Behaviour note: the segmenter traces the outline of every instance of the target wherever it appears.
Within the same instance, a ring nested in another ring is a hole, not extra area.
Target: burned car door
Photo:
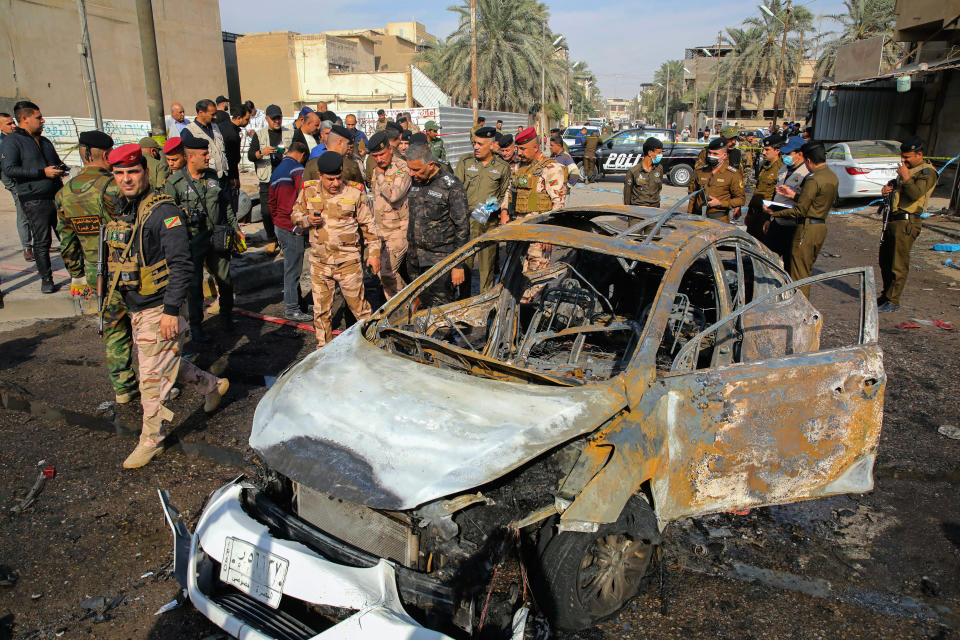
[[[856,268],[814,276],[774,290],[735,311],[689,340],[675,358],[671,372],[661,375],[643,399],[663,436],[665,456],[651,482],[657,515],[663,521],[691,515],[782,503],[837,494],[872,490],[872,471],[881,426],[883,391],[886,379],[877,338],[877,321],[872,270]],[[737,327],[744,316],[786,294],[800,295],[798,287],[848,277],[859,278],[859,330],[855,344],[753,360],[745,359],[725,365],[705,365],[699,355],[702,342],[728,327]]]

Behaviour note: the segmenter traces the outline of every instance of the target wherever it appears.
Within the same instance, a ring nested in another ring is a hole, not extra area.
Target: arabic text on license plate
[[[279,606],[282,595],[282,588],[287,574],[289,561],[274,554],[264,551],[245,541],[228,536],[225,541],[225,545],[220,575],[220,580],[233,586],[275,609]]]

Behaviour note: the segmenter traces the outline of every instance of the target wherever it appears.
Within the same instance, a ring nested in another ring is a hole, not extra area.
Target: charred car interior
[[[160,495],[177,543],[177,571],[197,608],[228,632],[268,638],[355,637],[505,637],[541,623],[564,629],[587,628],[622,608],[641,589],[665,524],[678,518],[871,490],[885,379],[877,335],[872,273],[864,267],[791,282],[774,256],[741,230],[701,218],[634,207],[601,207],[551,213],[497,229],[465,247],[406,287],[376,313],[282,375],[258,406],[249,443],[260,455],[261,474],[229,484],[211,497],[194,534],[187,532],[166,495]],[[819,345],[823,318],[798,287],[842,277],[858,281],[859,331],[852,343],[824,349]],[[491,241],[500,245],[501,269],[492,290],[442,305],[425,304],[427,288]],[[549,259],[530,269],[531,251]]]

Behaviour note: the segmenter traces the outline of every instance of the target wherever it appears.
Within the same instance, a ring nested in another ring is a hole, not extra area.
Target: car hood
[[[270,468],[312,488],[353,503],[381,509],[404,510],[487,483],[571,438],[592,431],[626,404],[615,383],[570,388],[498,381],[429,366],[389,353],[364,339],[358,324],[290,369],[270,388],[256,409],[250,443]]]

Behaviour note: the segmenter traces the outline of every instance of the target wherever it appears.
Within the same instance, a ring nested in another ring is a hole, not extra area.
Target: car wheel
[[[678,164],[671,169],[668,174],[670,182],[673,186],[683,187],[687,186],[692,178],[692,169],[689,165],[683,164]]]
[[[634,496],[628,503],[617,522],[600,526],[596,533],[558,532],[547,542],[540,555],[540,571],[537,576],[537,601],[557,628],[573,631],[589,628],[617,612],[638,593],[655,549],[660,540],[655,517],[649,505],[640,497]]]

